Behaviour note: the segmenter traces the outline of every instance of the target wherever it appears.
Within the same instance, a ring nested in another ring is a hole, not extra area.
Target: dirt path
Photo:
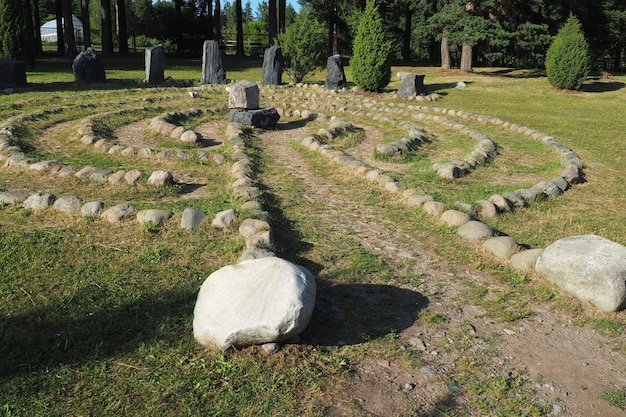
[[[412,275],[423,279],[403,285],[403,289],[428,297],[428,311],[449,318],[444,322],[425,326],[415,324],[415,317],[399,317],[410,322],[398,335],[397,340],[389,340],[391,352],[408,348],[419,351],[419,362],[412,364],[384,351],[366,355],[362,361],[350,364],[354,377],[348,381],[345,391],[322,400],[330,416],[356,416],[368,413],[378,416],[421,415],[443,415],[442,410],[462,409],[475,374],[473,366],[480,369],[487,382],[526,380],[523,388],[534,404],[549,407],[549,415],[623,417],[623,412],[601,399],[602,393],[625,385],[626,357],[611,350],[612,342],[589,328],[574,326],[568,316],[548,310],[549,306],[536,303],[533,316],[510,323],[501,323],[485,317],[483,309],[468,301],[469,283],[498,291],[499,286],[493,277],[453,263],[426,249],[424,244],[396,227],[394,221],[361,199],[359,193],[336,184],[312,170],[307,161],[292,145],[293,139],[303,135],[305,130],[290,126],[288,135],[284,123],[279,129],[260,134],[263,150],[290,175],[302,179],[306,186],[305,201],[300,209],[313,217],[321,236],[340,233],[351,236],[363,247],[390,265],[410,265]],[[367,156],[379,138],[376,129],[369,129],[365,141],[351,152],[369,164],[382,165]],[[339,306],[329,306],[333,301],[327,289],[338,283],[331,282],[321,285],[318,307],[322,312]],[[280,178],[267,175],[261,179],[272,193],[280,193]],[[323,245],[324,241],[313,241],[312,245]],[[329,170],[338,168],[329,164]]]

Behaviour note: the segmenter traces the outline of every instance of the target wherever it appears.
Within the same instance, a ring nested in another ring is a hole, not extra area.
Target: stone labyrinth
[[[7,180],[0,184],[0,205],[22,206],[24,210],[56,210],[74,216],[84,216],[111,223],[134,222],[155,227],[170,220],[175,213],[158,207],[136,210],[132,204],[143,206],[160,199],[183,199],[219,192],[236,196],[210,220],[215,227],[227,228],[238,219],[242,222],[238,230],[245,240],[243,259],[271,256],[274,244],[269,217],[263,206],[263,194],[256,181],[255,169],[247,147],[248,139],[264,132],[228,122],[228,98],[223,86],[204,85],[199,87],[138,88],[74,93],[50,100],[32,99],[0,107],[0,160],[7,177],[22,172],[54,179],[47,190],[30,189]],[[496,118],[435,106],[437,95],[410,100],[388,95],[372,98],[353,92],[328,91],[317,85],[262,87],[261,92],[262,105],[276,108],[284,120],[322,123],[325,127],[293,139],[298,146],[325,156],[329,167],[344,170],[385,191],[404,203],[408,210],[421,209],[446,226],[457,229],[458,236],[469,242],[480,243],[484,250],[521,271],[532,269],[542,249],[522,247],[513,237],[494,232],[484,221],[505,212],[522,209],[529,204],[560,194],[583,179],[581,158],[571,149],[559,143],[548,134]],[[549,151],[546,158],[560,158],[562,173],[554,178],[547,178],[531,187],[500,195],[486,195],[479,201],[458,201],[453,208],[435,200],[427,191],[417,187],[409,188],[380,167],[393,163],[396,157],[420,151],[420,146],[432,140],[438,129],[451,129],[467,137],[474,149],[468,153],[434,163],[433,170],[439,177],[452,180],[466,175],[499,156],[497,140],[469,125],[489,125],[520,134],[530,140],[542,142]],[[382,141],[373,150],[379,157],[367,162],[333,145],[334,139],[360,127],[350,119],[368,119],[373,124],[400,127],[407,135],[396,140]],[[105,183],[121,188],[135,187],[136,193],[120,194],[120,201],[106,201],[68,191]],[[206,219],[208,213],[189,205],[181,214],[180,227],[193,229]],[[203,172],[208,167],[222,169],[224,181],[205,178]],[[27,112],[21,109],[44,109]]]

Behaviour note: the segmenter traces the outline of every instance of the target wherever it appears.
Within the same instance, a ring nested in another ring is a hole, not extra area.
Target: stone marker
[[[277,257],[270,256],[257,259],[246,260],[234,265],[226,266],[211,274],[201,286],[194,310],[193,328],[194,338],[202,345],[219,349],[224,351],[232,347],[242,347],[251,345],[277,342],[290,339],[302,332],[309,322],[314,307],[316,288],[315,279],[307,269]]]
[[[278,85],[282,84],[282,76],[284,61],[281,46],[273,46],[266,49],[264,53],[264,57],[262,69],[262,85]]]
[[[346,87],[346,78],[345,74],[341,60],[341,55],[336,54],[327,58],[327,65],[326,88],[333,90],[344,88]]]
[[[222,53],[219,47],[219,42],[214,40],[206,40],[203,45],[202,73],[201,82],[203,84],[226,84],[226,73],[222,64]]]
[[[0,60],[0,88],[10,88],[25,87],[27,83],[24,61],[14,60]]]
[[[165,52],[162,44],[154,47],[145,48],[145,63],[146,83],[155,84],[163,83],[165,79],[164,75],[165,65]]]
[[[582,235],[560,239],[543,250],[536,263],[535,269],[538,274],[554,283],[566,292],[592,304],[602,311],[617,311],[626,308],[626,247],[620,244],[595,235]]]
[[[106,82],[106,77],[103,63],[98,57],[93,49],[90,47],[78,54],[76,58],[74,59],[72,67],[74,75],[76,81],[83,82]]]
[[[426,87],[424,85],[424,81],[425,75],[408,74],[404,79],[398,91],[397,90],[397,95],[401,97],[405,97],[421,95],[423,96],[428,94]]]
[[[248,80],[245,80],[234,83],[230,88],[229,93],[229,109],[243,109],[250,110],[259,109],[259,88],[256,82]]]

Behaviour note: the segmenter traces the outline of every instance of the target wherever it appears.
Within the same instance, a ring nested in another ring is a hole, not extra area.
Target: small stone
[[[137,212],[136,218],[139,223],[147,225],[150,224],[156,226],[163,224],[167,220],[172,217],[174,213],[170,211],[166,210],[156,209],[148,209]]]
[[[491,253],[495,256],[501,259],[509,259],[513,253],[514,253],[520,248],[516,241],[512,238],[508,236],[500,236],[498,237],[494,237],[489,239],[483,243],[482,247],[486,250]]]
[[[185,143],[195,143],[199,142],[199,136],[195,131],[191,130],[186,130],[180,137],[180,141],[181,141]]]
[[[234,209],[229,209],[220,212],[216,214],[212,222],[212,226],[221,229],[225,229],[231,226],[237,219],[237,215]]]
[[[141,171],[134,169],[132,170],[127,172],[124,177],[125,181],[130,185],[135,185],[141,177],[142,175]]]
[[[70,213],[74,211],[81,205],[82,201],[79,197],[73,196],[66,196],[58,199],[54,202],[53,207],[55,210],[63,212]]]
[[[47,208],[52,205],[55,200],[55,196],[51,194],[47,193],[43,193],[39,192],[31,195],[23,202],[23,207],[27,209],[34,210],[41,210]]]
[[[494,233],[493,229],[487,225],[481,222],[475,221],[469,221],[464,225],[457,230],[457,234],[462,238],[469,240],[476,240],[488,238],[492,237]]]
[[[200,210],[192,208],[186,208],[183,212],[181,220],[181,227],[187,229],[193,229],[197,228],[200,224],[206,217],[206,213]]]
[[[461,226],[467,223],[470,219],[469,214],[456,210],[447,210],[440,215],[440,221],[444,222],[448,226],[452,227],[456,227]]]
[[[152,173],[149,178],[148,181],[149,184],[157,186],[168,186],[174,184],[174,179],[172,173],[168,171],[162,170],[157,170]]]
[[[428,201],[430,202],[425,202],[422,207],[424,211],[425,212],[430,215],[434,217],[437,217],[441,215],[445,210],[445,204],[441,202],[433,201]]]
[[[81,207],[81,215],[84,217],[94,217],[103,209],[105,205],[103,202],[97,201],[93,201],[85,204]]]

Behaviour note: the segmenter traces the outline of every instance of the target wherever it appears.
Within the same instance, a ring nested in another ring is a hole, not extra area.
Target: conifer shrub
[[[388,37],[376,4],[374,0],[368,0],[366,6],[359,19],[357,31],[353,43],[353,56],[350,61],[352,77],[356,85],[368,91],[380,91],[388,85],[391,79],[391,69],[390,58],[392,50],[392,45]]]
[[[287,27],[284,33],[278,35],[278,43],[282,49],[285,71],[292,81],[295,83],[301,82],[306,75],[323,66],[325,55],[325,41],[322,35],[325,31],[324,26],[315,19],[307,9],[303,9],[292,24]]]
[[[584,36],[580,22],[575,16],[571,15],[558,33],[547,52],[545,64],[547,77],[550,83],[555,87],[561,89],[578,90],[589,75],[590,67],[589,46]]]
[[[16,0],[0,0],[0,59],[24,59],[24,31],[23,33],[24,22],[20,3]]]

